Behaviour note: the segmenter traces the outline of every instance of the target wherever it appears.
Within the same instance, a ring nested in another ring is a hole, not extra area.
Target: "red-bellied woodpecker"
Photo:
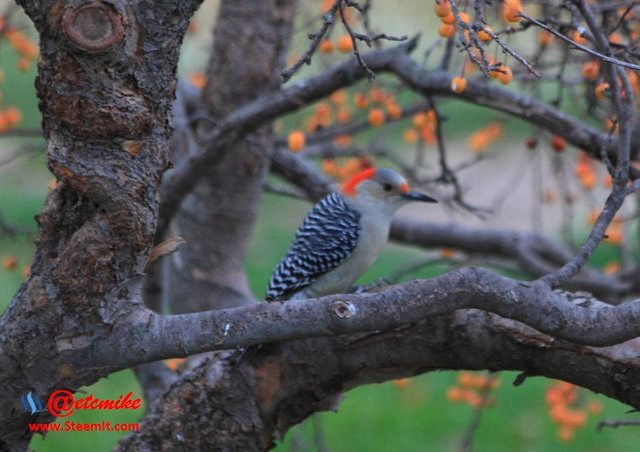
[[[315,205],[300,227],[286,256],[280,261],[271,278],[266,296],[267,301],[311,298],[347,291],[374,261],[387,241],[392,217],[398,208],[410,201],[438,202],[426,195],[411,191],[405,178],[393,170],[385,168],[370,168],[356,175],[344,185],[341,192],[332,193]]]

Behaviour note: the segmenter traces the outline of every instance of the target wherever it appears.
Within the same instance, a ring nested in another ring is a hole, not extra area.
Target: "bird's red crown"
[[[348,196],[354,196],[356,193],[356,188],[362,181],[371,179],[375,177],[376,168],[369,168],[358,173],[345,183],[342,188],[342,192]]]

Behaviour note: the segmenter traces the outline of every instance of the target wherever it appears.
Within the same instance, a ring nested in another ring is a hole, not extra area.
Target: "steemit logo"
[[[46,411],[38,395],[34,394],[30,391],[27,395],[21,395],[20,399],[24,408],[24,410],[32,415],[36,413]]]

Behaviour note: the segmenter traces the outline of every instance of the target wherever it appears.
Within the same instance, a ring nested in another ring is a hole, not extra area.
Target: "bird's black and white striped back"
[[[324,274],[334,269],[351,255],[356,248],[361,230],[360,219],[360,213],[350,206],[340,193],[332,193],[317,204],[308,215],[298,230],[293,243],[287,254],[280,262],[276,268],[269,283],[266,300],[270,301],[286,299],[308,286]]]

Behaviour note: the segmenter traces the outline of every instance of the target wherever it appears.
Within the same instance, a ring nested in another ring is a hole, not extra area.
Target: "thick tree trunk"
[[[176,232],[188,241],[173,261],[172,277],[169,286],[169,299],[173,300],[172,312],[189,312],[242,305],[252,301],[245,272],[245,256],[255,221],[272,148],[272,124],[268,123],[248,136],[243,137],[228,148],[219,152],[216,163],[208,170],[207,175],[184,201],[176,222]],[[289,42],[295,6],[295,0],[280,1],[226,0],[221,2],[214,35],[214,44],[207,72],[207,84],[203,94],[203,104],[211,120],[215,123],[236,109],[278,88]]]
[[[20,2],[40,33],[41,49],[37,87],[47,146],[47,161],[58,182],[37,219],[39,227],[36,253],[31,272],[0,322],[0,382],[5,389],[0,397],[0,449],[26,447],[31,436],[24,427],[28,416],[19,409],[19,396],[30,391],[46,395],[58,388],[75,388],[92,383],[109,372],[74,360],[75,353],[107,334],[115,319],[131,299],[127,284],[142,273],[155,230],[158,206],[156,195],[160,179],[168,163],[168,141],[171,134],[170,118],[179,48],[191,14],[200,2],[175,0],[160,4],[111,2],[69,3],[64,1],[32,2]]]

